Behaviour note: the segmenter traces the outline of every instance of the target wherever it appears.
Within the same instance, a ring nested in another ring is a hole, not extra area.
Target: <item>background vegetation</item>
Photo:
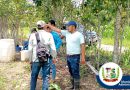
[[[36,22],[39,20],[43,20],[47,22],[48,20],[53,19],[56,21],[58,27],[61,28],[63,24],[65,21],[74,20],[84,25],[86,30],[92,30],[97,32],[99,38],[98,42],[99,46],[94,48],[97,48],[93,50],[93,47],[90,47],[95,54],[93,55],[97,56],[94,58],[99,61],[100,60],[105,60],[107,59],[114,62],[119,64],[122,63],[122,65],[129,65],[130,63],[129,55],[129,51],[122,53],[121,50],[123,46],[130,49],[130,1],[128,0],[81,0],[80,4],[77,3],[80,3],[75,1],[77,0],[34,0],[31,2],[32,0],[0,0],[0,39],[5,38],[11,38],[15,39],[15,42],[21,44],[23,40],[27,39],[29,33],[31,28],[36,26]],[[114,48],[113,52],[107,52],[100,50],[101,46],[101,44],[113,45],[115,47]],[[100,62],[98,62],[97,65],[100,66]]]

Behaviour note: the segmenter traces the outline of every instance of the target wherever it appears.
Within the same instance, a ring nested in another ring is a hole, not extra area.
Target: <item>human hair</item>
[[[56,24],[55,25],[55,20],[50,20],[49,22],[50,24],[55,26]]]
[[[37,32],[36,28],[32,28],[31,31],[31,33],[36,32]]]

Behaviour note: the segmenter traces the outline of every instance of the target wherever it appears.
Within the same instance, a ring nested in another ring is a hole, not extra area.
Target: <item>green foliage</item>
[[[9,24],[10,28],[18,26],[17,28],[30,27],[34,27],[36,22],[39,20],[43,20],[47,22],[50,19],[55,19],[57,23],[59,26],[63,23],[63,19],[66,18],[66,20],[68,20],[72,19],[82,23],[84,25],[85,25],[87,30],[89,30],[93,27],[96,32],[98,30],[98,26],[100,25],[104,27],[107,26],[103,35],[105,37],[113,37],[114,25],[114,21],[116,13],[116,8],[118,3],[122,3],[123,7],[124,8],[126,8],[127,4],[127,2],[125,1],[121,2],[123,1],[103,0],[84,0],[84,3],[82,3],[81,7],[74,7],[74,6],[71,1],[72,0],[32,0],[35,2],[36,6],[30,5],[25,1],[27,0],[0,0],[1,3],[0,4],[1,9],[0,12],[0,17],[4,17],[9,19]],[[125,13],[123,17],[126,17],[126,12],[123,8],[123,13]],[[111,34],[108,34],[109,33]]]
[[[6,84],[6,78],[2,75],[0,75],[0,88],[3,90],[5,90]]]
[[[88,69],[86,67],[88,66],[80,66],[80,74],[81,78],[83,78],[87,76],[88,74]]]
[[[103,63],[107,62],[112,61],[112,52],[101,50],[103,49],[99,49],[95,46],[91,46],[87,48],[86,52],[87,56],[91,57],[92,55],[94,58],[94,55],[97,60],[98,59],[97,61],[101,63]],[[98,57],[97,54],[97,50],[100,55],[100,56],[101,57],[97,58]]]
[[[29,63],[28,65],[23,68],[28,72],[31,72],[31,65]]]
[[[32,26],[33,20],[32,16],[33,18],[35,14],[34,13],[34,9],[35,11],[34,7],[30,6],[29,7],[26,1],[27,0],[0,0],[1,3],[0,4],[1,9],[0,12],[0,22],[2,23],[1,30],[1,37],[8,38],[14,38],[14,39],[20,35],[17,33],[21,32],[20,29],[21,28],[27,26],[29,26],[31,24]]]
[[[36,5],[37,6],[41,6],[42,4],[42,0],[33,0]]]
[[[103,30],[103,38],[114,38],[114,21],[109,22],[106,26],[105,24],[105,30]]]
[[[114,45],[114,39],[112,38],[103,38],[102,40],[102,44],[109,45]],[[129,43],[130,40],[126,39],[124,39],[123,42],[123,47],[128,48],[130,48],[130,41]]]
[[[97,1],[93,0],[85,0],[84,6],[82,6],[82,8],[81,12],[83,12],[81,19],[89,25],[93,25],[92,26],[96,28],[94,29],[98,28],[98,26],[99,24],[103,26],[107,25],[112,19],[116,14],[116,5],[113,4],[116,4],[112,1],[108,0],[101,1],[103,0],[95,0]]]
[[[61,90],[60,86],[59,86],[56,84],[52,83],[51,85],[50,83],[49,90]]]
[[[130,40],[130,26],[127,26],[123,29],[125,29],[123,37],[125,38],[123,39]]]
[[[99,63],[102,64],[106,63],[107,62],[111,62],[112,60],[112,54],[113,56],[112,52],[101,50],[99,50],[100,55],[99,59]]]
[[[110,21],[112,22],[108,23],[108,25],[105,25],[105,30],[103,32],[103,38],[114,38],[114,21]],[[128,40],[130,40],[130,33],[129,35],[130,31],[130,27],[129,26],[125,26],[124,29],[125,30],[123,35],[123,39]]]
[[[122,52],[121,58],[120,65],[122,69],[124,75],[129,75],[130,73],[130,49],[126,51],[123,53]]]
[[[95,68],[99,69],[98,66],[99,64],[99,67],[103,65],[104,63],[108,62],[112,62],[113,58],[113,52],[106,51],[102,50],[100,50],[95,47],[95,48],[92,46],[88,47],[86,50],[86,54],[88,58],[89,56],[89,59],[92,63],[94,67],[95,65]],[[121,58],[119,62],[120,66],[124,69],[124,72],[125,74],[129,72],[130,64],[130,49],[126,48],[128,49],[122,53],[121,54]],[[87,75],[83,73],[86,72],[86,68],[85,67],[81,69],[81,72],[82,76]],[[98,56],[97,52],[96,54],[97,51],[98,50],[98,53],[100,54],[99,58]],[[111,40],[107,39],[105,40],[109,41]]]
[[[122,54],[121,59],[121,64],[124,66],[130,65],[130,49],[128,50],[127,50]]]
[[[109,45],[114,45],[114,39],[112,38],[105,38],[105,36],[102,40],[102,44]]]
[[[101,50],[103,49],[99,49],[95,46],[89,46],[91,47],[87,47],[86,52],[87,58],[88,56],[87,60],[91,61],[93,66],[97,69],[99,69],[99,67],[103,65],[103,64],[107,62],[111,62],[113,58],[112,57],[112,52]]]

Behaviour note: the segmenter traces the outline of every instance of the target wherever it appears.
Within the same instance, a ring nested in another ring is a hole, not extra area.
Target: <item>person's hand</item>
[[[54,59],[53,60],[53,64],[56,64],[56,61],[58,60]]]
[[[46,24],[45,27],[50,28],[51,28],[51,25],[50,24]]]
[[[81,64],[85,65],[84,64],[86,63],[85,59],[81,59]]]
[[[29,61],[29,64],[32,64],[32,61]]]

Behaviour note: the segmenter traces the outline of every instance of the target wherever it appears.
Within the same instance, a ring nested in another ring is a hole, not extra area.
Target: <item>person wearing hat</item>
[[[29,49],[32,53],[32,58],[30,62],[31,62],[32,69],[31,72],[31,77],[30,90],[36,90],[36,88],[37,78],[40,70],[42,67],[42,80],[43,78],[42,90],[48,90],[49,84],[48,85],[48,80],[50,72],[50,65],[48,61],[47,62],[43,62],[45,63],[41,66],[37,57],[36,52],[37,42],[36,38],[35,33],[33,33],[30,35],[29,44]],[[55,45],[53,38],[51,34],[45,31],[46,27],[45,24],[47,24],[43,21],[41,20],[37,22],[37,26],[38,30],[37,32],[39,35],[40,39],[40,43],[42,43],[46,45],[50,48],[51,52],[50,50],[51,55],[53,58],[54,60],[56,57],[56,53],[57,55]]]
[[[57,54],[59,50],[61,45],[62,45],[62,41],[58,33],[52,30],[48,27],[47,27],[46,31],[52,34],[56,48]],[[51,77],[52,75],[51,79],[52,77],[52,82],[55,82],[56,74],[56,68],[55,61],[53,62],[50,58],[50,65],[52,72],[52,73]],[[55,21],[53,20],[51,20],[47,23],[54,26],[55,26]],[[40,74],[38,78],[41,79],[43,79],[39,77],[42,76],[41,70],[40,69]]]
[[[67,48],[66,47],[67,55],[67,63],[69,70],[70,73],[72,86],[71,89],[78,90],[79,90],[80,86],[80,70],[79,72],[80,68],[79,70],[80,57],[81,55],[81,63],[84,64],[85,64],[85,44],[84,37],[80,32],[76,31],[76,29],[77,25],[75,21],[69,21],[67,24],[67,30],[62,30],[55,27],[51,25],[46,25],[48,26],[53,30],[59,33],[60,33],[66,37],[66,42],[67,46],[66,44]]]

